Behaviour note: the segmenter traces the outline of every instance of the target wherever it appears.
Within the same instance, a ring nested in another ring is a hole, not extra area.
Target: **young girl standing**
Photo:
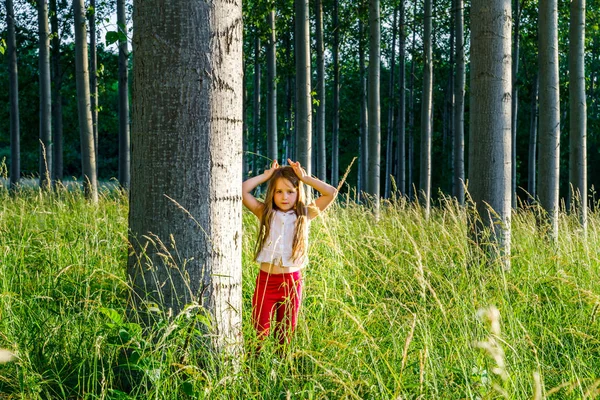
[[[281,345],[288,343],[295,328],[302,295],[302,282],[301,271],[307,262],[308,236],[308,223],[332,203],[337,194],[336,188],[308,175],[298,162],[293,162],[288,159],[289,166],[280,167],[276,161],[262,174],[244,181],[242,185],[243,203],[260,221],[256,246],[255,260],[261,264],[252,301],[252,311],[253,324],[260,341],[269,335],[272,315],[275,317],[275,335]],[[313,203],[307,206],[305,197],[304,184],[309,185],[321,194]],[[256,187],[268,180],[268,186],[264,203],[254,197],[251,193]]]

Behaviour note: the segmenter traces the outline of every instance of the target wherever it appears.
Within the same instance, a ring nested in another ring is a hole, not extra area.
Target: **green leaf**
[[[114,31],[107,31],[105,37],[106,45],[108,46],[115,43],[119,41],[119,36],[118,32]]]
[[[123,319],[120,313],[113,309],[105,308],[100,308],[99,311],[107,317],[114,323],[118,325],[120,325],[123,323]]]
[[[193,385],[190,381],[184,381],[182,387],[184,393],[191,397],[196,397],[195,394],[194,390]]]
[[[0,42],[0,52],[3,56],[5,53],[6,47],[6,43],[4,39],[1,39]]]

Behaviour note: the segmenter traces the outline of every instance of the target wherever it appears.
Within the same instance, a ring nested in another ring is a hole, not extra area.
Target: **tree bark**
[[[555,242],[558,238],[559,176],[560,130],[559,72],[558,45],[557,0],[540,0],[539,5],[538,41],[539,71],[539,101],[540,119],[539,124],[540,146],[538,177],[538,193],[541,205],[545,211],[550,227],[550,235]]]
[[[51,43],[51,79],[52,81],[51,88],[52,138],[52,147],[53,151],[52,160],[52,182],[62,181],[64,172],[63,159],[63,128],[62,105],[62,96],[60,92],[62,87],[62,69],[60,63],[60,35],[58,23],[58,10],[56,0],[50,0],[49,4],[51,29],[52,36]]]
[[[10,134],[10,152],[11,156],[10,163],[10,187],[15,188],[18,184],[20,180],[20,129],[19,122],[18,69],[16,47],[15,22],[13,0],[6,0],[7,42],[7,53],[9,69],[9,92]]]
[[[119,74],[118,87],[119,103],[118,107],[119,113],[119,181],[122,188],[129,188],[130,184],[130,139],[129,116],[128,81],[128,48],[127,39],[119,41]],[[126,15],[125,6],[125,0],[117,0],[117,18],[118,28],[126,37],[127,31]]]
[[[395,65],[396,59],[395,54],[397,30],[398,8],[397,6],[394,10],[392,29],[392,41],[390,67],[390,75],[388,97],[388,119],[386,147],[386,164],[384,197],[389,199],[391,192],[391,178],[393,174],[392,168],[394,151],[393,153],[394,119],[394,113],[395,93],[394,89],[395,83]]]
[[[432,88],[433,84],[432,63],[432,7],[431,0],[425,0],[424,7],[424,60],[423,83],[422,105],[421,118],[420,175],[420,183],[419,187],[421,200],[427,218],[430,212],[431,170],[431,148],[432,126]]]
[[[296,33],[295,38],[296,70],[296,159],[305,169],[308,175],[311,175],[312,129],[311,80],[309,20],[309,11],[308,0],[295,0],[295,25]]]
[[[531,200],[535,200],[537,196],[536,193],[536,167],[537,163],[536,161],[537,139],[538,113],[538,93],[539,87],[538,82],[538,76],[536,73],[533,78],[531,103],[530,112],[530,133],[528,155],[529,162],[528,169],[528,192]]]
[[[416,28],[417,24],[416,19],[416,14],[417,0],[415,0],[413,7],[413,27],[411,47],[411,65],[409,85],[409,110],[408,133],[408,180],[407,178],[409,198],[412,200],[416,197],[415,191],[414,172],[414,135],[415,127],[414,123],[415,115],[414,99],[415,79],[415,66],[416,44]]]
[[[96,28],[96,0],[90,0],[89,5],[90,12],[88,13],[90,37],[89,44],[89,78],[90,92],[91,96],[90,101],[91,113],[94,142],[95,156],[97,162],[98,160],[98,145],[99,141],[98,134],[98,94],[97,71]]]
[[[85,16],[84,0],[73,0],[74,24],[75,37],[76,69],[76,80],[78,104],[78,113],[81,147],[83,185],[86,198],[93,203],[98,203],[98,192],[95,151],[90,103],[89,80],[87,48]]]
[[[317,85],[316,89],[318,102],[316,120],[316,137],[317,143],[316,174],[320,180],[326,181],[326,144],[325,125],[326,121],[325,114],[325,99],[326,101],[324,50],[323,27],[323,7],[322,0],[316,0],[316,37],[317,79]]]
[[[379,0],[370,0],[369,5],[369,31],[370,35],[369,50],[369,71],[368,94],[368,144],[369,148],[368,165],[369,185],[367,191],[372,197],[374,213],[377,219],[379,217],[380,189],[380,147],[381,135],[380,118],[381,118],[380,105],[380,4]]]
[[[397,127],[396,167],[396,182],[400,195],[406,195],[406,160],[405,156],[406,152],[405,143],[406,117],[406,108],[405,59],[405,46],[406,42],[405,29],[405,1],[401,0],[399,7],[399,70],[398,108]]]
[[[333,80],[333,110],[332,143],[331,176],[331,184],[337,188],[339,181],[339,147],[340,99],[340,74],[339,51],[339,0],[333,0],[333,11],[332,15],[333,33]],[[362,32],[360,18],[359,21],[359,35],[363,34]],[[363,68],[363,79],[364,77],[364,64],[358,68]],[[364,117],[361,110],[361,118]],[[363,62],[364,60],[364,52],[363,54]],[[359,49],[361,45],[359,42]],[[364,167],[364,159],[363,164]],[[363,183],[364,186],[364,178]]]
[[[278,142],[277,119],[277,90],[276,57],[276,37],[275,14],[275,10],[271,10],[268,14],[269,36],[269,40],[266,53],[267,61],[267,157],[272,160],[278,160]]]
[[[51,188],[52,177],[52,146],[51,135],[52,127],[51,86],[50,61],[50,42],[48,18],[48,0],[37,0],[39,36],[39,60],[40,126],[39,132],[40,142],[39,169],[40,178],[39,181],[39,187],[47,190]]]
[[[511,108],[511,120],[512,142],[512,159],[511,164],[512,168],[511,175],[511,202],[512,208],[517,208],[517,193],[516,195],[517,185],[516,171],[517,163],[517,128],[518,106],[518,81],[519,59],[520,22],[520,0],[514,0],[514,7],[513,11],[514,19],[513,46],[512,71],[512,85]]]
[[[464,117],[465,83],[465,54],[464,50],[465,46],[464,41],[464,4],[463,0],[456,0],[455,16],[456,68],[454,84],[454,95],[455,99],[454,110],[454,154],[453,158],[454,164],[453,172],[454,180],[454,195],[459,203],[463,206],[465,198],[464,182],[465,178],[464,157]]]
[[[587,156],[586,145],[587,123],[587,107],[585,87],[585,65],[584,60],[585,42],[585,0],[572,0],[570,6],[569,49],[569,72],[570,136],[569,166],[570,198],[570,209],[578,213],[581,225],[585,233],[587,227]]]
[[[492,257],[500,262],[504,269],[510,269],[511,165],[511,106],[510,102],[511,86],[511,0],[473,0],[471,8],[471,92],[469,166],[469,190],[477,211],[477,216],[471,216],[470,226],[474,235],[474,240],[485,247]]]
[[[360,153],[362,161],[360,170],[361,178],[361,185],[360,193],[364,192],[368,192],[370,176],[368,172],[369,158],[369,154],[368,137],[369,133],[368,129],[367,78],[365,55],[365,48],[364,44],[365,40],[365,28],[361,19],[359,19],[358,27],[359,43],[359,62],[360,96]]]
[[[211,323],[207,330],[215,352],[237,356],[241,353],[242,337],[241,254],[242,240],[240,175],[242,168],[242,7],[240,1],[222,0],[207,2],[134,0],[132,135],[132,167],[129,222],[130,242],[134,248],[129,257],[128,272],[138,300],[136,305],[143,313],[148,302],[157,303],[165,313],[171,310],[176,314],[187,304],[197,304],[210,314]]]

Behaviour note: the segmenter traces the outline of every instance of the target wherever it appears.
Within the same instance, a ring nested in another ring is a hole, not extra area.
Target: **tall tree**
[[[520,5],[520,0],[513,0],[513,18],[514,22],[513,27],[513,46],[512,69],[512,84],[511,107],[512,155],[512,159],[511,164],[512,168],[511,177],[511,202],[512,208],[516,208],[516,202],[517,196],[516,192],[517,186],[516,170],[517,164],[517,138],[518,104],[518,80],[519,61],[520,21],[521,16]]]
[[[537,139],[538,117],[538,96],[539,84],[538,75],[535,73],[533,80],[531,93],[530,120],[530,133],[528,149],[528,192],[532,199],[536,199],[536,161]]]
[[[394,9],[392,28],[392,44],[391,51],[390,76],[388,98],[388,120],[386,146],[386,154],[385,185],[384,194],[385,198],[389,198],[391,193],[391,181],[393,161],[393,155],[394,117],[394,111],[395,93],[394,89],[395,85],[395,68],[396,56],[395,52],[396,44],[397,29],[398,7]]]
[[[324,181],[326,180],[326,168],[325,117],[325,101],[326,97],[325,86],[324,40],[323,27],[323,7],[322,0],[316,0],[316,5],[315,9],[316,17],[316,31],[317,81],[316,89],[317,99],[316,132],[317,144],[317,154],[318,156],[316,160],[317,170],[315,171],[318,178]]]
[[[62,72],[60,56],[60,44],[61,46],[58,18],[58,13],[57,0],[49,0],[50,12],[51,38],[51,66],[52,92],[51,96],[52,126],[52,146],[53,150],[52,163],[52,178],[53,182],[62,180],[64,167],[63,162],[63,128],[62,105],[62,97],[61,93],[62,83]]]
[[[424,5],[424,34],[423,38],[424,46],[423,88],[421,114],[421,134],[420,157],[420,183],[419,188],[421,201],[428,217],[430,210],[431,172],[431,151],[432,129],[432,96],[433,82],[432,59],[432,0],[425,0]]]
[[[296,158],[305,169],[308,175],[311,175],[312,130],[311,79],[309,21],[309,7],[308,0],[295,0],[295,44],[296,66]]]
[[[499,253],[491,254],[499,259],[505,269],[510,269],[510,234],[511,192],[510,187],[511,165],[511,113],[510,102],[506,101],[511,92],[511,18],[511,0],[473,0],[471,7],[471,63],[470,104],[469,165],[475,166],[469,169],[469,190],[476,207],[478,216],[471,221],[475,239],[481,244],[489,243],[484,233],[489,231],[491,242],[497,243],[488,250],[495,252],[497,248]]]
[[[95,150],[90,103],[89,79],[85,15],[84,0],[73,0],[75,43],[76,85],[77,89],[78,109],[78,115],[81,145],[81,153],[84,191],[87,198],[93,203],[98,203],[98,191]]]
[[[16,47],[15,22],[13,0],[6,0],[6,17],[8,34],[7,35],[7,46],[9,73],[10,133],[10,152],[11,156],[10,173],[10,185],[12,189],[19,183],[21,171],[20,166],[20,129],[19,122],[18,69]]]
[[[455,39],[456,43],[455,47],[456,53],[455,57],[456,65],[454,84],[454,96],[455,100],[454,109],[454,153],[453,157],[454,165],[453,169],[454,189],[454,195],[460,204],[464,204],[465,195],[464,186],[465,175],[464,160],[464,111],[465,89],[465,67],[464,34],[464,4],[463,0],[455,0]]]
[[[39,38],[39,84],[40,96],[39,100],[40,104],[40,127],[39,131],[40,139],[39,171],[40,177],[39,184],[41,188],[49,189],[51,185],[52,173],[52,148],[51,131],[52,127],[51,88],[50,59],[50,41],[48,17],[48,0],[37,0]]]
[[[218,0],[210,2],[134,0],[133,33],[132,161],[129,224],[130,240],[134,251],[129,255],[128,272],[135,289],[139,308],[147,302],[156,302],[166,311],[171,309],[176,313],[189,303],[196,302],[211,315],[210,335],[214,351],[237,354],[241,348],[241,245],[241,188],[239,184],[242,168],[242,10],[240,1]],[[148,37],[158,38],[161,45]]]
[[[587,225],[587,153],[586,146],[587,120],[584,59],[585,39],[585,0],[572,0],[570,6],[569,49],[569,86],[570,122],[569,180],[571,188],[569,202],[571,209],[575,209],[579,214],[581,224],[585,232]]]
[[[414,174],[414,140],[415,126],[414,122],[415,116],[415,108],[414,104],[415,94],[415,71],[416,39],[417,15],[417,0],[414,0],[413,9],[413,24],[411,46],[411,63],[409,85],[408,92],[409,92],[408,141],[408,174],[407,179],[409,198],[414,200],[415,196],[414,189],[415,191]]]
[[[95,159],[98,160],[98,90],[97,67],[97,56],[96,33],[96,0],[89,0],[88,16],[90,37],[89,42],[89,78],[90,92],[91,96],[90,101],[93,135],[94,139]]]
[[[539,7],[538,39],[539,75],[539,148],[538,193],[541,205],[547,214],[550,230],[550,234],[555,241],[558,237],[559,174],[560,136],[559,68],[558,49],[558,15],[557,0],[540,0]]]
[[[271,9],[267,14],[269,30],[269,35],[266,54],[267,62],[267,157],[273,160],[278,160],[278,142],[277,119],[277,84],[276,61],[276,37],[275,10]]]
[[[128,57],[127,28],[125,0],[117,0],[117,18],[118,28],[122,34],[119,37],[119,65],[118,92],[119,104],[118,108],[119,116],[119,181],[122,187],[129,188],[130,182],[130,140],[129,117],[128,82]]]
[[[401,195],[406,195],[406,160],[405,156],[406,152],[405,145],[406,115],[406,85],[405,80],[405,46],[406,42],[405,27],[405,0],[401,0],[399,7],[399,79],[398,102],[397,133],[396,162],[396,180],[398,189]]]
[[[261,73],[260,51],[261,47],[258,29],[255,30],[254,45],[254,81],[253,104],[253,149],[254,153],[253,158],[252,173],[257,176],[259,168],[259,139],[261,132],[260,125],[261,127],[261,79],[262,71]]]
[[[380,177],[380,143],[381,139],[380,114],[380,32],[381,25],[380,14],[380,4],[379,0],[370,0],[369,5],[369,71],[368,94],[368,147],[369,151],[368,160],[368,184],[367,191],[372,197],[374,211],[377,219],[379,215]]]
[[[359,44],[359,63],[360,97],[360,150],[361,162],[360,175],[361,187],[358,193],[368,192],[369,185],[368,160],[369,156],[368,137],[369,132],[368,129],[367,76],[365,57],[365,28],[361,18],[359,18],[358,26]],[[363,0],[360,6],[361,9],[365,5]]]
[[[331,184],[337,188],[339,177],[339,150],[340,94],[340,74],[339,51],[339,0],[333,0],[332,25],[333,23],[333,44],[332,48],[333,64],[333,115],[332,138],[331,178]],[[364,175],[363,177],[363,185],[364,183]],[[361,45],[359,42],[359,49]],[[361,118],[363,117],[362,113]],[[364,158],[363,163],[364,166]]]

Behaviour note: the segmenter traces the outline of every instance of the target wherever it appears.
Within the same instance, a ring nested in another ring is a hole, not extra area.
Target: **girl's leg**
[[[277,303],[276,316],[277,323],[275,329],[275,334],[281,346],[285,345],[290,342],[292,334],[296,328],[298,313],[300,308],[302,297],[302,280],[300,271],[286,275],[283,285],[284,297],[283,302]]]
[[[256,331],[258,339],[261,341],[266,338],[269,334],[272,313],[276,303],[280,299],[276,292],[273,290],[276,279],[274,275],[269,274],[263,271],[260,271],[257,277],[254,294],[252,300],[252,314],[253,324]]]

